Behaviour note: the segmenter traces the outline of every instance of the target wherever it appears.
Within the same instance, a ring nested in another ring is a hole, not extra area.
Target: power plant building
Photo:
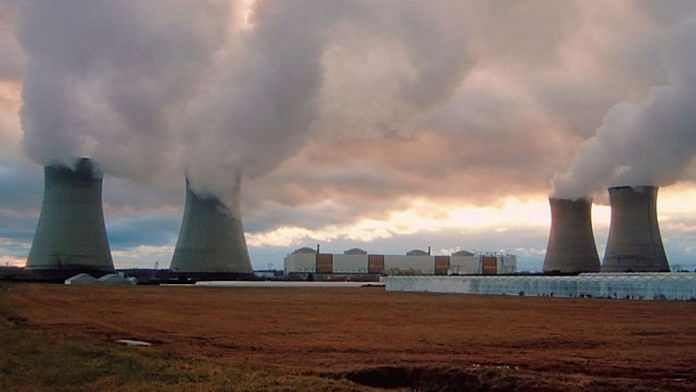
[[[315,249],[303,247],[287,255],[284,260],[284,270],[286,275],[299,274],[308,274],[363,275],[367,274],[380,275],[449,275],[482,274],[486,269],[489,274],[511,274],[516,272],[516,256],[507,254],[476,254],[466,251],[461,251],[454,253],[450,256],[434,256],[425,251],[417,249],[410,251],[405,255],[376,255],[370,254],[360,249],[352,249],[340,254],[317,253]],[[484,268],[487,260],[491,260],[491,266]]]
[[[248,274],[252,273],[252,269],[244,235],[241,217],[239,213],[239,184],[242,179],[238,177],[233,196],[234,204],[231,208],[225,204],[216,196],[195,191],[187,178],[186,185],[186,203],[180,231],[170,267],[170,270],[178,272],[209,273],[239,273]]]
[[[88,158],[80,158],[75,160],[73,168],[63,164],[50,164],[44,167],[44,191],[41,212],[26,266],[28,269],[39,270],[102,271],[110,271],[114,268],[105,226],[102,204],[102,175]]]
[[[298,273],[316,273],[317,256],[317,251],[311,248],[305,247],[296,250],[284,258],[284,269],[286,274],[291,272]]]
[[[422,274],[435,274],[435,258],[422,250],[415,249],[410,251],[405,255],[384,255],[384,270],[387,275],[405,274],[419,275]]]
[[[497,269],[496,274],[513,274],[517,272],[517,263],[515,255],[505,254],[497,254],[496,257],[496,265]]]
[[[584,272],[599,272],[600,264],[593,233],[591,218],[591,209],[592,203],[590,199],[579,199],[575,200],[550,198],[551,215],[552,221],[546,253],[543,266],[543,272],[577,273]]]
[[[473,253],[465,250],[461,250],[452,254],[450,257],[450,274],[458,275],[477,274],[481,274],[482,272],[480,257]]]
[[[361,249],[353,248],[341,254],[334,254],[332,258],[332,273],[341,274],[365,274],[369,273],[369,261],[367,252]]]
[[[609,188],[609,192],[611,208],[611,221],[609,234],[601,272],[664,272],[670,270],[660,234],[656,208],[658,188],[653,186],[621,186]]]

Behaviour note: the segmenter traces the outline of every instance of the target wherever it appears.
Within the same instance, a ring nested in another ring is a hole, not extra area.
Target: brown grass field
[[[305,289],[164,287],[78,287],[32,284],[2,284],[0,294],[0,390],[360,390],[378,387],[432,391],[461,390],[696,390],[696,302],[670,302],[388,293],[381,288],[309,288]],[[113,342],[126,337],[154,343],[149,347],[124,347]]]

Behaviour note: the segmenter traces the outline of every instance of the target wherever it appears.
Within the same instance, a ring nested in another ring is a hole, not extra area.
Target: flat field
[[[425,390],[696,390],[696,302],[671,302],[388,293],[382,288],[270,288],[130,287],[79,287],[33,284],[2,284],[0,294],[0,390],[75,389],[96,390],[361,390],[376,387]],[[136,339],[153,343],[151,347],[125,347],[114,342],[118,339]]]

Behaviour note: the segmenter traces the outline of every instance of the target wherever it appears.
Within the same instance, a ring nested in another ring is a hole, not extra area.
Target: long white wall
[[[495,295],[573,297],[594,297],[598,298],[691,300],[696,299],[696,273],[677,273],[645,274],[635,273],[633,274],[582,274],[578,276],[566,277],[531,276],[507,276],[503,277],[489,276],[390,276],[386,278],[386,291],[452,293]]]

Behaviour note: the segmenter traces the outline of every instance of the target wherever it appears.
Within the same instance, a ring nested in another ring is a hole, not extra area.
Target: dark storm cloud
[[[33,165],[25,161],[4,162],[0,159],[0,257],[7,256],[20,260],[24,259],[27,255],[29,250],[38,219],[43,183],[42,172]]]
[[[169,245],[173,244],[176,240],[181,219],[179,214],[151,214],[153,215],[139,216],[130,215],[122,216],[114,216],[108,221],[107,228],[108,235],[111,246],[114,250],[121,249],[126,249],[142,245],[154,246]]]
[[[107,213],[122,214],[144,212],[144,213],[153,212],[168,213],[182,209],[185,198],[185,182],[183,177],[177,176],[173,179],[163,179],[155,183],[144,183],[122,178],[106,177],[103,184],[103,199]]]
[[[33,213],[40,208],[43,183],[43,173],[41,169],[30,163],[20,160],[12,162],[4,162],[0,159],[0,210],[11,211],[18,214],[24,213],[28,211]]]

